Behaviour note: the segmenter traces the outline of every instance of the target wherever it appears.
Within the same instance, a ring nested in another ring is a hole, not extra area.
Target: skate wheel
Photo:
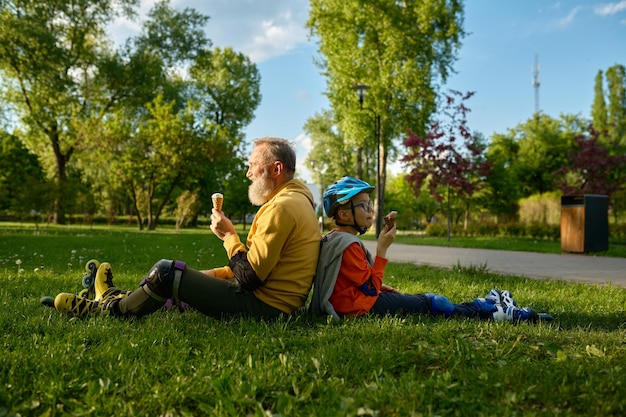
[[[40,299],[42,305],[49,307],[54,308],[54,298],[50,296],[45,296]]]
[[[85,274],[82,280],[82,284],[84,288],[91,288],[94,284],[95,280],[95,276],[90,274]]]
[[[95,259],[92,259],[88,261],[85,266],[85,272],[92,273],[95,275],[95,273],[99,267],[100,266],[100,262],[99,261]]]

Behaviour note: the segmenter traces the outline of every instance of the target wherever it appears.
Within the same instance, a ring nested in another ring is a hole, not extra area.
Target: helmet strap
[[[357,224],[356,219],[355,208],[353,204],[352,200],[350,200],[351,210],[353,216],[354,224],[350,225],[351,224],[343,224],[336,221],[335,222],[337,226],[352,227],[357,231],[359,235],[360,235],[364,234],[367,230],[367,228],[362,227]]]

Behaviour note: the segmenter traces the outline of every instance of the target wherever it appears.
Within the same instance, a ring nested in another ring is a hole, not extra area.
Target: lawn
[[[97,316],[71,320],[40,304],[40,296],[79,290],[84,262],[92,258],[111,262],[118,287],[134,288],[154,262],[164,257],[186,260],[191,267],[202,268],[226,264],[226,258],[221,243],[209,230],[140,232],[130,228],[44,228],[35,233],[34,228],[0,224],[0,334],[3,352],[0,358],[0,416],[28,415],[249,416],[555,416],[622,416],[626,414],[626,289],[493,274],[481,268],[444,269],[395,263],[388,266],[386,282],[404,291],[443,293],[456,303],[485,295],[491,287],[510,289],[519,304],[552,313],[556,319],[549,324],[529,325],[417,316],[402,318],[362,318],[335,322],[301,313],[283,321],[262,322],[246,319],[215,320],[194,312],[159,312],[136,321]]]

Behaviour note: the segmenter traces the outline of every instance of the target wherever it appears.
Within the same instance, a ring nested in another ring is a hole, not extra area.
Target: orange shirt
[[[329,300],[337,313],[342,316],[354,316],[366,314],[372,307],[376,301],[382,285],[385,267],[387,263],[387,259],[376,256],[373,267],[368,264],[364,249],[356,242],[348,246],[343,253],[340,270],[331,296]],[[370,289],[375,291],[375,295],[369,295],[358,288],[367,282],[370,281]]]

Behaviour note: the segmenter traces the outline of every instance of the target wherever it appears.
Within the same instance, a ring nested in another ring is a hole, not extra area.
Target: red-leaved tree
[[[626,154],[611,154],[611,148],[618,148],[605,145],[599,138],[599,133],[590,125],[587,133],[575,136],[576,147],[568,152],[568,166],[563,167],[553,173],[555,179],[555,183],[561,190],[564,195],[591,194],[598,194],[607,195],[610,202],[612,194],[624,187],[626,167]]]
[[[446,190],[447,198],[447,236],[449,241],[451,228],[451,216],[450,205],[452,194],[461,195],[469,199],[478,189],[482,183],[481,178],[489,174],[490,168],[484,155],[486,144],[482,142],[480,137],[473,135],[467,125],[467,114],[470,110],[464,102],[473,96],[475,92],[468,92],[464,94],[455,90],[450,90],[445,99],[440,118],[432,123],[429,130],[425,136],[418,136],[409,131],[407,137],[403,142],[407,149],[407,154],[400,159],[403,165],[408,171],[407,180],[413,189],[414,195],[419,196],[422,186],[427,179],[431,195],[439,202],[443,201],[444,196],[439,192],[442,188]]]

